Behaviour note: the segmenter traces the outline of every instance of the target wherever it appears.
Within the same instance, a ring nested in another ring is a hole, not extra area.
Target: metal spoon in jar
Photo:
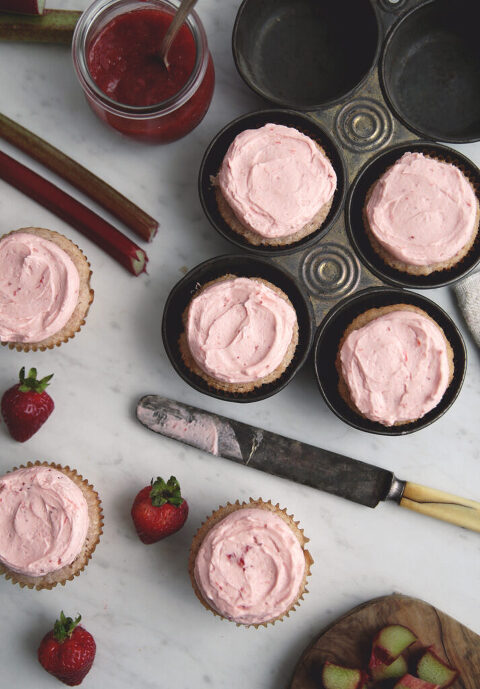
[[[179,30],[183,24],[187,16],[196,4],[197,0],[182,0],[178,9],[162,41],[159,52],[159,57],[163,62],[167,71],[169,68],[168,53],[173,42]]]

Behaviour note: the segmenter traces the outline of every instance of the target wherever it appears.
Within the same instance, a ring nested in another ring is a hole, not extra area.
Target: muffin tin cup
[[[281,268],[269,261],[245,255],[225,255],[203,262],[188,273],[174,286],[167,299],[164,310],[162,325],[162,334],[165,350],[174,368],[184,381],[198,391],[221,400],[246,403],[263,400],[282,390],[292,379],[305,362],[311,347],[313,336],[313,313],[309,302],[293,277]],[[263,278],[281,289],[289,298],[297,314],[298,328],[298,343],[292,360],[286,369],[276,380],[244,393],[221,390],[209,385],[206,381],[188,368],[182,358],[179,346],[179,338],[184,329],[182,316],[189,303],[201,286],[230,273],[238,277]]]
[[[460,392],[466,371],[466,348],[461,334],[448,314],[436,304],[422,295],[396,288],[370,288],[342,301],[333,308],[317,330],[314,346],[314,362],[316,379],[323,398],[332,411],[344,422],[357,429],[375,434],[391,436],[406,435],[426,427],[441,417],[451,406]],[[341,396],[338,389],[339,378],[335,364],[340,342],[345,331],[355,318],[369,309],[397,304],[411,304],[425,311],[443,330],[452,348],[454,357],[454,371],[452,380],[439,403],[429,412],[417,420],[407,424],[395,426],[386,426],[368,419],[351,409]]]
[[[344,204],[346,184],[346,175],[344,158],[338,146],[324,128],[318,122],[307,116],[290,110],[275,109],[258,111],[241,116],[224,127],[211,142],[205,153],[200,167],[198,185],[200,199],[204,212],[215,229],[225,238],[237,246],[259,256],[272,256],[289,255],[316,243],[327,234],[337,218]],[[272,123],[297,129],[321,146],[329,159],[337,175],[337,188],[334,195],[332,205],[326,219],[316,231],[294,243],[276,246],[268,245],[253,245],[244,237],[229,226],[222,216],[218,208],[213,179],[217,176],[224,158],[230,145],[238,134],[247,129],[256,129],[268,123]]]

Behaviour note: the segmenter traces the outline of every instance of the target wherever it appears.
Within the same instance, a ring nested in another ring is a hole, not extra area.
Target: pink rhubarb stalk
[[[99,246],[128,270],[136,276],[145,271],[148,259],[146,253],[138,246],[109,223],[84,205],[53,184],[14,159],[0,151],[0,178],[12,185],[42,205],[75,228]]]
[[[41,138],[4,115],[0,114],[0,136],[7,141],[28,154],[53,171],[108,210],[139,236],[148,241],[152,240],[158,230],[158,222],[147,214],[132,202],[94,174]]]

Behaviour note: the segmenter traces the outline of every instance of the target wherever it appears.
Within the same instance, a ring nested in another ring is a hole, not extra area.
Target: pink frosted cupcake
[[[325,221],[332,205],[337,181],[336,174],[330,161],[321,147],[312,139],[294,128],[270,123],[262,127],[243,131],[235,137],[226,154],[215,182],[217,205],[222,216],[231,229],[241,235],[252,245],[282,246],[294,243],[318,230]]]
[[[352,321],[343,334],[336,357],[336,366],[339,377],[339,393],[348,405],[362,416],[385,426],[408,424],[422,417],[439,403],[452,380],[454,371],[453,350],[442,329],[425,311],[409,304],[397,304],[367,310]]]
[[[296,607],[306,591],[306,582],[313,560],[305,546],[308,540],[292,517],[271,502],[250,499],[248,503],[227,504],[214,512],[199,529],[192,543],[189,564],[189,570],[193,588],[202,605],[215,614],[242,625],[258,627],[281,619]]]
[[[43,351],[60,345],[73,337],[83,324],[93,298],[93,291],[90,287],[91,270],[87,259],[76,245],[61,234],[47,229],[29,227],[12,232],[0,238],[0,342],[19,351]]]
[[[459,168],[452,164],[415,152],[407,152],[389,168],[368,191],[363,212],[365,228],[372,247],[385,263],[397,270],[415,275],[428,275],[436,271],[447,270],[462,260],[470,250],[476,238],[479,225],[479,204],[474,188]]]
[[[99,497],[92,486],[72,469],[58,465],[38,462],[15,470],[0,477],[0,572],[14,583],[37,589],[51,589],[59,583],[64,584],[82,571],[90,559],[102,532],[103,520]]]
[[[293,359],[298,342],[298,324],[296,312],[287,295],[275,285],[261,278],[249,278],[226,275],[202,286],[194,296],[183,314],[184,331],[180,337],[179,345],[182,358],[187,367],[207,382],[211,387],[232,392],[244,393],[276,380],[283,374]]]

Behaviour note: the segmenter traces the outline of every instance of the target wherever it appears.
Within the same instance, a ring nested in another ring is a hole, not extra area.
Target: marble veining
[[[478,423],[480,400],[480,359],[447,287],[426,293],[450,312],[465,336],[469,357],[465,386],[451,410],[429,428],[406,437],[376,437],[344,426],[328,409],[317,391],[311,361],[278,396],[252,405],[228,404],[201,395],[186,385],[169,365],[161,340],[161,315],[169,290],[183,274],[202,260],[236,250],[211,229],[201,210],[197,194],[197,171],[205,148],[218,130],[233,118],[266,104],[248,90],[235,70],[230,47],[231,31],[239,0],[202,0],[197,7],[207,31],[217,71],[217,86],[212,105],[203,123],[185,139],[167,146],[144,146],[106,129],[87,107],[75,78],[68,49],[56,46],[0,44],[0,83],[3,112],[39,134],[95,172],[158,218],[162,226],[149,251],[149,275],[134,279],[93,244],[31,200],[0,181],[0,235],[23,226],[43,226],[63,233],[81,246],[92,265],[95,299],[83,331],[61,348],[44,353],[21,354],[0,347],[0,391],[12,385],[21,366],[37,366],[40,374],[55,373],[50,389],[57,407],[43,429],[24,445],[14,442],[0,423],[0,473],[29,460],[44,459],[72,465],[95,485],[103,500],[106,530],[91,563],[78,579],[52,591],[25,591],[0,578],[2,637],[0,687],[46,689],[58,683],[41,669],[36,658],[37,645],[61,609],[72,615],[79,610],[97,642],[97,659],[82,686],[106,689],[144,688],[273,689],[284,687],[303,648],[334,618],[369,598],[397,591],[428,600],[480,634],[478,610],[479,536],[384,503],[372,510],[203,453],[148,431],[135,419],[135,405],[141,395],[153,392],[388,468],[400,477],[480,500],[480,451]],[[243,629],[214,617],[201,607],[192,592],[186,567],[190,542],[199,525],[219,504],[252,496],[270,499],[289,509],[304,527],[315,562],[304,602],[288,620],[267,629]],[[191,507],[184,530],[157,545],[145,546],[136,538],[129,512],[135,494],[154,476],[176,474]],[[68,185],[2,141],[0,148],[68,190]],[[460,145],[458,149],[480,164],[480,144]],[[85,9],[89,0],[64,0],[62,8]]]

